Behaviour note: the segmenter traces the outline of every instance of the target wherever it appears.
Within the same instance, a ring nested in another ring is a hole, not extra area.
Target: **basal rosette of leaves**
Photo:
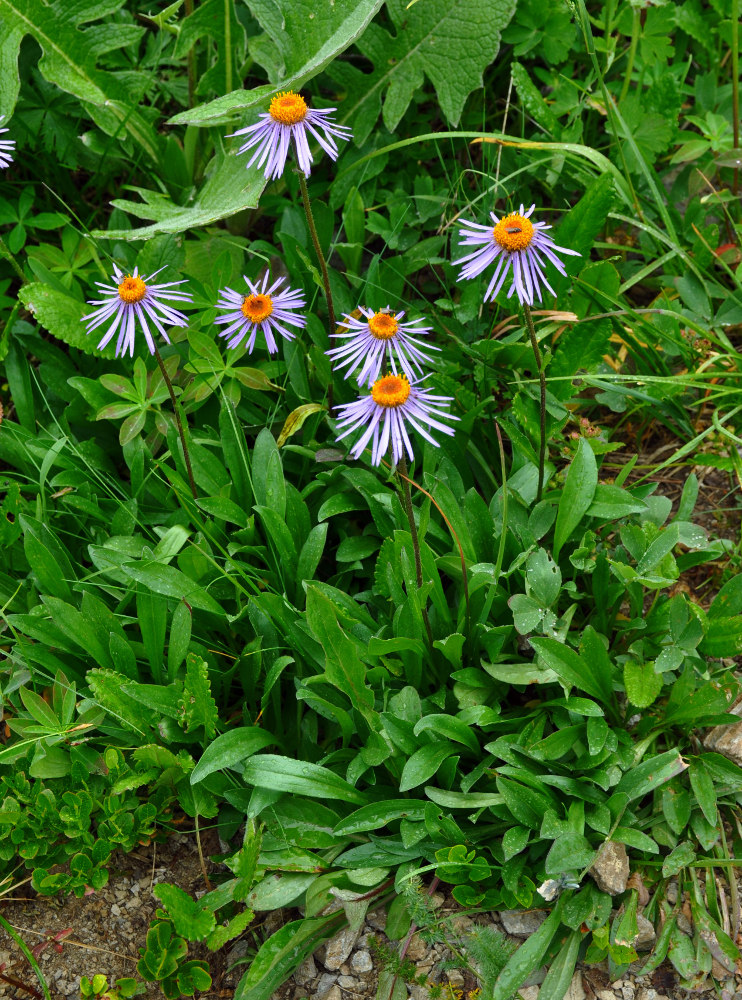
[[[732,4],[554,6],[461,0],[401,2],[178,2],[147,13],[126,0],[74,3],[0,0],[0,112],[14,149],[0,176],[0,588],[4,741],[0,751],[0,860],[4,877],[21,865],[38,893],[83,892],[105,885],[111,852],[181,829],[216,827],[229,849],[218,884],[196,900],[173,886],[159,886],[161,907],[140,952],[138,975],[174,997],[209,988],[209,973],[187,944],[217,950],[256,928],[255,914],[292,909],[288,923],[252,948],[236,997],[266,1000],[321,943],[381,904],[388,907],[384,981],[392,997],[404,987],[402,950],[413,925],[440,941],[452,937],[427,900],[436,885],[467,910],[547,909],[541,929],[516,951],[483,934],[464,943],[487,997],[506,1000],[537,967],[549,966],[543,997],[563,997],[577,961],[604,962],[615,979],[632,963],[641,915],[659,931],[644,972],[667,959],[688,988],[737,962],[729,874],[742,847],[738,821],[742,771],[707,735],[734,722],[742,635],[742,577],[739,573],[739,325],[742,320]],[[460,226],[520,215],[511,237],[529,239],[523,204],[568,252],[561,274],[549,262],[527,321],[507,279],[491,304],[483,302],[497,262],[460,284]],[[136,313],[145,278],[183,283],[188,324],[153,332],[162,365],[137,327],[133,359],[83,326],[98,281]],[[387,447],[349,458],[362,430],[339,440],[338,412],[372,391],[391,367],[391,401],[411,437],[410,464],[395,474]],[[366,387],[334,368],[329,349],[347,341],[343,319],[377,346],[383,366]],[[263,121],[265,142],[294,127],[270,181],[229,136]],[[337,128],[330,152],[312,138],[309,176],[293,169],[303,103]],[[612,894],[590,873],[606,843],[626,855],[634,878]],[[408,372],[391,342],[400,328],[406,337],[425,329],[420,367]],[[432,423],[407,424],[412,389],[446,401]],[[279,329],[277,279],[292,291],[290,336]],[[218,335],[225,324],[269,325],[229,346]],[[273,97],[289,92],[292,114],[269,122]]]

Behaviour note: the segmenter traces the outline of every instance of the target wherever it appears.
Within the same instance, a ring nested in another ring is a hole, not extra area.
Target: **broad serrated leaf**
[[[212,696],[206,661],[191,652],[187,657],[186,670],[182,701],[180,702],[181,716],[185,731],[189,732],[203,725],[206,739],[212,740],[219,717],[216,704]]]
[[[640,663],[633,661],[627,661],[624,665],[624,684],[629,702],[637,708],[646,708],[654,702],[659,694],[662,687],[662,676],[656,673],[652,662]]]
[[[208,125],[229,121],[235,113],[264,106],[270,96],[279,90],[298,90],[359,37],[383,4],[383,0],[335,0],[327,4],[317,4],[312,0],[251,0],[249,6],[276,46],[284,65],[284,74],[270,83],[249,91],[236,90],[206,104],[175,115],[168,124],[189,124]]]
[[[253,911],[248,908],[231,919],[226,926],[217,926],[208,937],[207,942],[208,948],[212,951],[216,951],[222,947],[225,943],[243,933],[253,920],[255,915]]]
[[[516,6],[514,0],[427,0],[408,11],[405,0],[388,0],[387,9],[395,29],[394,37],[378,25],[371,24],[358,43],[358,48],[374,65],[374,73],[366,74],[345,63],[336,62],[329,69],[329,75],[347,90],[348,97],[341,110],[342,120],[353,128],[356,142],[361,145],[368,137],[376,121],[383,102],[383,121],[388,130],[394,131],[414,96],[422,87],[426,76],[433,84],[443,113],[450,124],[458,123],[465,101],[471,92],[482,85],[484,71],[496,57],[499,50],[501,33],[510,21]]]
[[[176,932],[186,938],[193,941],[203,940],[215,929],[215,915],[209,910],[201,906],[199,902],[195,901],[183,890],[177,886],[168,884],[162,884],[154,887],[153,894],[162,901],[173,922]]]
[[[91,690],[95,703],[102,708],[120,724],[144,736],[147,726],[153,721],[152,713],[147,711],[144,707],[122,693],[123,686],[129,682],[130,678],[111,670],[93,669],[87,673],[86,680]]]
[[[83,316],[91,311],[91,307],[49,285],[34,282],[22,285],[18,292],[19,298],[25,307],[31,312],[42,327],[69,346],[81,350],[86,353],[111,359],[115,357],[115,338],[102,351],[98,350],[97,345],[100,339],[99,331],[94,331],[93,336],[88,336],[82,321]]]

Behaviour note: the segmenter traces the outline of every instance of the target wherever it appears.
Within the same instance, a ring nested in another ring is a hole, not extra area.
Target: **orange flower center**
[[[493,239],[504,249],[510,252],[525,250],[531,242],[534,232],[534,228],[530,220],[517,213],[511,213],[497,223],[493,230]]]
[[[141,278],[129,275],[118,285],[118,294],[123,301],[129,304],[133,304],[142,300],[146,293],[147,287],[145,283]]]
[[[260,323],[267,319],[273,312],[273,303],[270,295],[262,294],[252,294],[244,298],[241,308],[243,315],[249,320],[254,323]]]
[[[396,335],[398,328],[398,323],[393,313],[377,312],[368,320],[368,326],[371,333],[376,339],[383,340],[388,340]]]
[[[304,120],[308,109],[305,101],[300,94],[290,91],[279,93],[272,98],[269,109],[269,113],[273,120],[281,124],[292,126]]]
[[[372,398],[377,404],[386,408],[395,408],[405,403],[410,395],[411,387],[407,378],[403,375],[388,374],[377,380],[372,387]]]

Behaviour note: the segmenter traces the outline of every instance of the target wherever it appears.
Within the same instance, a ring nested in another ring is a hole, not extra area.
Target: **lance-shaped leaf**
[[[132,240],[145,240],[161,233],[178,233],[210,224],[249,208],[256,208],[266,182],[261,172],[254,168],[247,170],[245,157],[219,153],[212,163],[211,173],[191,204],[185,206],[177,205],[160,192],[139,188],[133,188],[144,199],[138,202],[115,198],[110,204],[140,218],[154,220],[152,224],[130,230],[98,231],[92,234],[97,238]]]

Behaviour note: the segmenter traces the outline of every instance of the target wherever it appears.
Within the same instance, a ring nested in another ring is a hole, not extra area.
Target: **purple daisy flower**
[[[536,298],[542,299],[542,285],[555,295],[544,274],[544,258],[553,264],[562,275],[566,274],[565,267],[556,255],[556,251],[575,256],[581,256],[577,251],[557,246],[545,232],[550,226],[542,222],[531,222],[530,217],[536,205],[531,206],[526,213],[521,203],[519,213],[514,212],[500,219],[493,213],[489,214],[495,226],[466,222],[460,232],[460,245],[481,247],[454,263],[463,266],[458,280],[474,278],[497,260],[495,271],[484,297],[484,301],[494,300],[504,283],[512,266],[512,283],[508,291],[508,299],[516,291],[521,304],[533,305]]]
[[[292,137],[299,167],[308,178],[313,158],[309,147],[307,133],[311,134],[331,159],[336,160],[339,152],[334,137],[347,141],[353,136],[349,128],[335,124],[328,116],[336,108],[318,109],[309,109],[303,97],[292,91],[278,93],[272,98],[268,112],[261,114],[257,123],[232,133],[228,137],[246,135],[250,138],[239,148],[239,154],[257,147],[247,164],[248,168],[257,160],[267,180],[277,179],[283,175]]]
[[[361,370],[357,377],[359,384],[373,384],[379,377],[385,355],[387,357],[393,373],[397,373],[396,360],[409,381],[414,381],[423,371],[421,362],[431,363],[432,358],[418,349],[416,345],[424,343],[412,335],[429,334],[432,328],[417,326],[423,319],[402,323],[405,312],[392,313],[388,308],[375,313],[370,309],[358,307],[364,319],[345,314],[340,327],[346,330],[331,336],[350,340],[349,342],[326,352],[335,365],[336,370],[348,367],[343,378],[347,378],[361,365]],[[425,345],[435,350],[440,349],[432,345]]]
[[[337,441],[362,428],[363,433],[350,451],[351,458],[358,459],[371,440],[372,444],[372,464],[379,465],[391,442],[393,464],[397,465],[406,450],[411,462],[414,456],[406,424],[410,425],[432,444],[439,446],[422,424],[452,436],[455,430],[439,422],[436,418],[455,420],[460,419],[440,408],[453,398],[438,396],[409,382],[405,375],[389,373],[374,383],[370,393],[351,403],[339,406],[338,430],[342,431],[337,437]]]
[[[188,325],[188,318],[162,300],[190,302],[192,297],[188,292],[173,289],[185,281],[179,281],[155,285],[149,283],[164,267],[145,278],[139,277],[137,267],[132,274],[125,274],[114,264],[114,286],[96,282],[104,297],[99,300],[89,300],[89,304],[101,307],[83,317],[83,322],[88,324],[88,334],[111,318],[111,323],[98,345],[99,350],[103,349],[117,332],[116,357],[122,356],[128,350],[132,357],[134,352],[136,324],[138,320],[151,354],[155,354],[155,343],[148,324],[149,319],[167,343],[171,343],[163,326],[163,322],[170,326],[184,327]]]
[[[276,353],[278,349],[274,330],[287,340],[295,339],[295,335],[285,324],[300,328],[306,327],[306,318],[297,314],[296,310],[304,308],[306,304],[300,291],[287,289],[278,291],[287,278],[280,277],[268,288],[269,275],[266,271],[260,288],[243,275],[251,294],[239,293],[229,288],[219,290],[221,298],[216,307],[227,311],[214,321],[218,324],[229,324],[226,329],[220,332],[221,337],[232,337],[227,346],[235,349],[249,333],[247,348],[249,354],[253,350],[258,330],[263,332],[269,353]]]
[[[13,161],[11,153],[15,148],[15,140],[0,140],[0,168],[7,168]],[[0,133],[5,133],[9,131],[7,128],[0,128]],[[0,116],[0,123],[4,120],[5,116]]]

